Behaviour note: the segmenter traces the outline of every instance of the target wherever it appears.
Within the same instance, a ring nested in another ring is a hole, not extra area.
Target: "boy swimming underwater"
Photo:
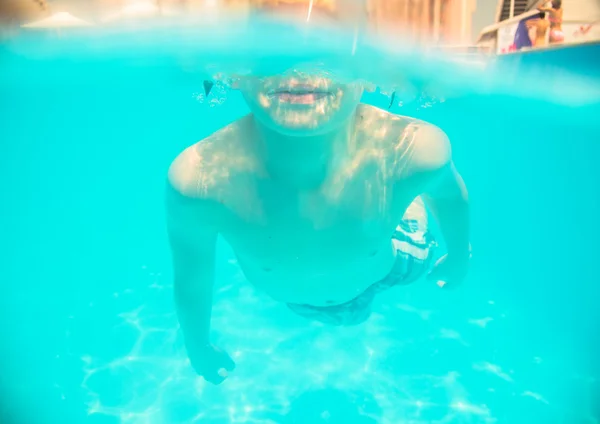
[[[230,357],[209,342],[216,239],[219,233],[231,246],[248,281],[301,316],[335,325],[356,325],[368,319],[373,296],[392,287],[413,282],[426,273],[431,265],[434,242],[427,229],[426,204],[438,221],[449,251],[435,265],[430,276],[440,284],[457,285],[466,275],[470,256],[467,190],[452,161],[449,141],[444,133],[435,126],[410,118],[397,116],[360,102],[363,89],[361,83],[340,83],[329,78],[295,69],[284,74],[265,78],[243,77],[239,87],[252,113],[184,150],[170,165],[167,195],[167,219],[174,264],[174,289],[177,310],[190,362],[198,374],[218,385],[235,366]],[[306,3],[303,11],[292,5],[284,7],[286,15],[306,14]],[[317,2],[313,3],[311,14],[321,13]]]

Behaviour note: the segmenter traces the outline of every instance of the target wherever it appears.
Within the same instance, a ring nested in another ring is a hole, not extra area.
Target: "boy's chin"
[[[306,137],[322,135],[334,130],[336,128],[327,123],[314,125],[302,124],[296,124],[273,122],[266,125],[273,131],[285,136],[296,137]]]
[[[335,130],[345,121],[335,116],[315,115],[311,117],[305,116],[296,116],[292,113],[285,116],[272,117],[268,115],[261,119],[262,123],[273,131],[288,136],[315,136],[322,135]]]

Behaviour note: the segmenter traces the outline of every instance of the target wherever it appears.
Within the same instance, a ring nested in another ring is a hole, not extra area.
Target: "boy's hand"
[[[449,287],[452,288],[458,286],[465,278],[467,274],[470,260],[470,255],[464,258],[455,258],[446,254],[439,259],[434,266],[433,270],[429,274],[427,278],[435,282],[441,288]]]
[[[224,351],[212,345],[208,344],[198,348],[188,349],[188,353],[191,364],[197,374],[201,376],[207,381],[213,384],[220,384],[227,378],[229,373],[235,369],[235,364],[231,357]]]

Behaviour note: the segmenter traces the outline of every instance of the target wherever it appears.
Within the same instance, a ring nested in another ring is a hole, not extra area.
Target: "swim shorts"
[[[345,303],[331,306],[317,306],[297,304],[288,304],[289,308],[294,312],[306,318],[332,325],[342,325],[346,326],[359,324],[367,320],[371,313],[371,305],[375,295],[394,286],[410,284],[424,275],[430,268],[433,256],[432,252],[437,244],[426,228],[419,228],[424,225],[417,220],[402,220],[396,229],[392,237],[392,241],[396,250],[396,258],[393,268],[386,278],[375,283],[355,298]]]

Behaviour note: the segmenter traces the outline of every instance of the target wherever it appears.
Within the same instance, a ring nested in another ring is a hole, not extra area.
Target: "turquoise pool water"
[[[3,337],[0,388],[3,423],[341,423],[423,424],[428,423],[592,423],[597,410],[598,297],[596,268],[599,230],[598,158],[598,103],[564,104],[573,77],[597,82],[597,45],[507,59],[501,64],[516,73],[538,71],[541,82],[564,82],[553,101],[524,95],[523,90],[478,92],[455,88],[445,101],[407,97],[392,110],[426,119],[443,127],[453,142],[456,161],[468,185],[472,201],[474,261],[468,281],[458,290],[446,293],[424,282],[390,291],[376,300],[372,319],[356,328],[330,328],[305,321],[252,288],[243,277],[229,248],[221,243],[213,324],[219,341],[237,359],[236,373],[221,386],[209,386],[194,376],[183,351],[171,297],[171,266],[164,228],[163,191],[168,163],[184,148],[247,112],[238,93],[214,91],[223,98],[198,99],[202,79],[175,65],[139,66],[108,55],[96,60],[33,58],[13,46],[2,46],[0,92],[1,286],[0,323]],[[387,109],[391,98],[379,92],[365,94],[364,101]]]

